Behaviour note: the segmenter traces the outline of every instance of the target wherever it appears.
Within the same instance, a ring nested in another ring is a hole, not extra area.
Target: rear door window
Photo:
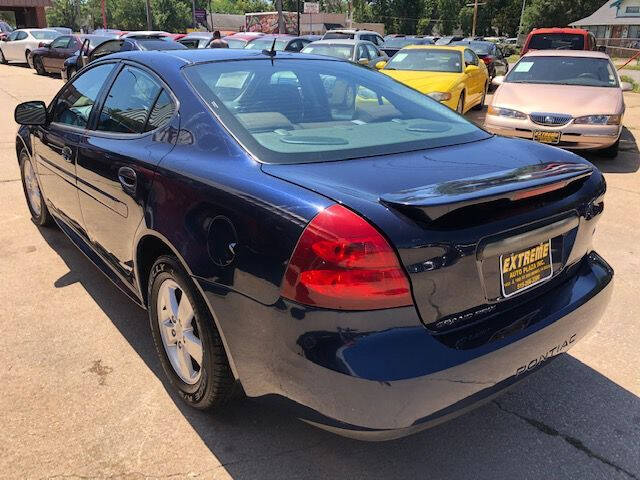
[[[110,89],[105,101],[98,121],[97,130],[118,133],[138,134],[144,132],[147,118],[156,100],[163,89],[151,75],[140,69],[126,65],[120,72]]]
[[[55,48],[62,49],[68,48],[71,38],[70,36],[62,36],[54,40],[51,44],[51,48]]]

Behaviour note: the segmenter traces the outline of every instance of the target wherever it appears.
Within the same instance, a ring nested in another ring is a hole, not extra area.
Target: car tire
[[[165,372],[170,382],[187,404],[201,410],[210,410],[219,409],[236,396],[238,388],[233,376],[220,335],[208,307],[196,289],[190,277],[175,256],[164,255],[158,258],[152,267],[148,284],[148,312],[155,348]]]
[[[485,105],[486,97],[488,89],[488,83],[485,83],[483,96],[482,94],[480,103],[474,106],[474,110],[483,110]]]
[[[46,72],[43,65],[42,60],[40,56],[35,56],[33,59],[33,64],[36,71],[38,75],[44,75],[47,73]]]
[[[27,64],[28,66],[29,64],[29,58],[30,50],[26,50],[25,53],[25,60]]]
[[[608,158],[615,158],[618,154],[619,150],[619,146],[620,140],[618,139],[614,144],[604,149],[600,150],[597,154],[603,157]]]
[[[2,51],[2,49],[0,49],[0,64],[6,64],[8,63]]]
[[[462,115],[464,114],[464,103],[465,95],[464,90],[463,90],[460,95],[456,109],[456,112]]]
[[[36,174],[29,154],[26,149],[22,149],[19,155],[21,176],[23,189],[32,220],[38,226],[50,226],[54,223],[44,200],[44,197],[40,189],[38,179]]]

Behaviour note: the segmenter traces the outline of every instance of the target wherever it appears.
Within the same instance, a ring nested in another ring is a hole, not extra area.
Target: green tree
[[[86,11],[84,0],[53,0],[52,5],[46,12],[48,25],[61,26],[65,26],[70,28],[74,31],[79,31],[81,20]]]
[[[523,33],[528,33],[532,28],[559,26],[564,26],[589,15],[602,5],[602,0],[530,0],[526,7],[523,20]]]
[[[440,26],[439,33],[446,35],[451,35],[456,27],[459,25],[459,13],[462,7],[462,2],[459,0],[438,0],[437,8],[440,18]]]

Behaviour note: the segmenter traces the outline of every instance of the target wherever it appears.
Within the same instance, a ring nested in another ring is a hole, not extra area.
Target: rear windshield
[[[456,45],[467,46],[473,50],[476,54],[481,55],[487,55],[491,53],[494,48],[494,44],[487,42],[476,42],[470,41],[472,42],[452,42],[451,45]]]
[[[609,87],[618,87],[618,81],[611,64],[607,59],[582,57],[540,56],[524,56],[509,72],[504,81],[514,83],[533,83]]]
[[[381,48],[401,48],[408,45],[418,43],[422,40],[420,39],[405,37],[398,37],[394,38],[391,38],[385,41]]]
[[[422,71],[445,72],[458,73],[462,72],[462,59],[461,52],[457,51],[453,51],[432,49],[404,49],[395,54],[386,65],[385,70],[409,70]]]
[[[305,53],[329,56],[337,58],[350,60],[352,58],[354,46],[352,45],[330,44],[310,44],[303,48],[302,52]]]
[[[148,40],[138,39],[137,42],[141,49],[146,50],[172,50],[187,49],[187,47],[177,42],[169,40],[151,39]]]
[[[51,30],[52,31],[42,30],[33,30],[32,29],[31,34],[35,39],[40,40],[52,40],[58,37],[59,36],[61,36],[59,32]]]
[[[528,47],[530,49],[536,49],[540,50],[551,49],[578,50],[584,50],[584,36],[580,34],[534,34],[531,38]]]
[[[227,38],[222,39],[227,43],[229,48],[233,48],[240,49],[244,48],[247,43],[245,40]]]
[[[93,36],[80,37],[80,41],[84,43],[84,40],[88,38],[89,40],[89,45],[91,49],[93,49],[97,46],[107,41],[112,40],[113,37],[103,36],[95,36],[91,35]]]
[[[355,38],[355,34],[351,33],[333,32],[327,32],[323,37],[323,39],[353,39]]]
[[[263,49],[270,50],[274,42],[274,38],[259,38],[248,43],[244,48],[248,49],[265,50]],[[290,39],[276,39],[274,47],[276,51],[281,51],[285,49]]]
[[[194,88],[215,112],[228,130],[258,159],[267,163],[296,163],[339,160],[411,151],[457,144],[487,138],[488,134],[440,103],[377,72],[346,62],[317,59],[277,59],[257,59],[204,63],[185,67],[184,72]]]

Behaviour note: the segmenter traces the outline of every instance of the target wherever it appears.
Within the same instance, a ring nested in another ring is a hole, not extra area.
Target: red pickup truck
[[[596,40],[593,34],[587,30],[574,28],[539,28],[531,31],[527,37],[522,49],[521,56],[531,50],[544,50],[555,49],[578,50],[596,50]]]

